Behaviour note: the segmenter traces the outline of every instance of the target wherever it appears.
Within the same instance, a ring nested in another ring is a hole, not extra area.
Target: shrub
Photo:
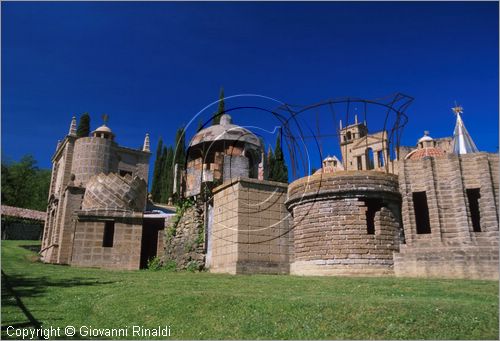
[[[191,272],[195,272],[199,270],[199,265],[197,261],[191,261],[187,264],[186,269],[186,270]]]
[[[160,258],[159,257],[155,257],[148,260],[147,265],[148,270],[157,271],[161,269],[162,267],[162,263]]]
[[[172,271],[172,272],[177,270],[177,264],[175,260],[167,260],[163,265],[163,270],[166,271]]]

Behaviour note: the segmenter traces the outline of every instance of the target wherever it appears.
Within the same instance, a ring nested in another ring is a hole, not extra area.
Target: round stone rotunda
[[[294,259],[289,272],[296,275],[384,275],[393,273],[393,252],[399,250],[400,234],[400,216],[399,209],[401,201],[397,176],[378,171],[344,171],[332,173],[319,173],[299,179],[289,185],[287,207],[293,217],[294,248],[295,252]]]

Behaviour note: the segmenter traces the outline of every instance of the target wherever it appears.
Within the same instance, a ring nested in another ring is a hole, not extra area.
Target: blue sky
[[[426,129],[435,137],[451,136],[455,118],[450,109],[456,99],[464,108],[463,120],[480,150],[495,152],[498,147],[498,6],[497,2],[325,3],[268,3],[108,2],[52,2],[42,3],[2,2],[2,158],[18,159],[27,152],[33,154],[42,167],[48,167],[58,139],[62,139],[67,132],[71,117],[88,111],[92,118],[92,129],[101,124],[102,113],[110,115],[109,123],[121,145],[139,148],[146,132],[150,133],[154,150],[159,136],[171,141],[180,125],[185,124],[204,107],[218,98],[219,87],[223,85],[227,96],[245,93],[261,94],[291,104],[311,104],[325,99],[345,96],[375,98],[401,92],[416,98],[407,113],[410,119],[403,136],[403,144],[413,145]],[[252,125],[265,124],[266,118],[247,112],[241,122]],[[269,100],[262,105],[271,107],[275,103]],[[239,103],[228,101],[226,109]],[[324,124],[323,130],[333,129]]]

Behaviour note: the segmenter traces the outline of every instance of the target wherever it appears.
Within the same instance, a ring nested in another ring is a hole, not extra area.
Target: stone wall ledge
[[[371,265],[361,264],[318,264],[313,261],[296,261],[290,265],[290,275],[311,276],[358,276],[362,277],[365,276],[369,277],[374,276],[394,276],[394,270],[392,265],[383,265],[369,264]]]
[[[238,183],[241,183],[243,186],[248,185],[258,185],[268,187],[273,187],[281,191],[286,191],[288,187],[288,184],[274,181],[256,179],[244,177],[237,177],[229,180],[218,186],[213,189],[213,194],[217,193],[221,191]]]

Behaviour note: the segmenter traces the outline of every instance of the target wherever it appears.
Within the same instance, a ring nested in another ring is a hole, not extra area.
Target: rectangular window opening
[[[431,233],[431,229],[429,216],[429,212],[426,194],[425,190],[422,192],[412,192],[413,200],[414,210],[416,222],[416,226],[417,234],[427,234]]]
[[[469,207],[471,218],[474,233],[475,232],[481,232],[480,219],[479,201],[480,195],[480,191],[479,187],[474,189],[466,189],[467,198],[468,198]]]
[[[134,174],[130,171],[123,170],[119,170],[119,172],[120,176],[124,177],[125,176],[128,174],[128,175],[132,175]]]
[[[383,205],[382,200],[378,199],[365,199],[364,201],[367,208],[366,212],[367,234],[375,234],[375,216],[378,211],[380,211]]]
[[[384,167],[385,165],[384,160],[383,151],[379,151],[377,152],[378,160],[378,167]]]
[[[105,247],[113,247],[114,235],[114,221],[106,221],[105,224],[104,229],[103,242],[102,246]]]

